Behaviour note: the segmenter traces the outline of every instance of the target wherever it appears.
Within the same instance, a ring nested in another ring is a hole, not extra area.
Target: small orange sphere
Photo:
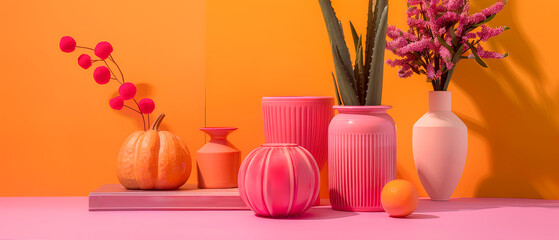
[[[381,202],[384,209],[391,217],[404,217],[409,215],[417,208],[418,202],[418,194],[414,186],[409,181],[400,179],[396,179],[389,182],[385,185],[381,193]]]

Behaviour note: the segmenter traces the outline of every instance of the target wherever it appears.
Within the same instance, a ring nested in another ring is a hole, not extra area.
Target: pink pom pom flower
[[[113,48],[111,44],[105,41],[102,41],[97,44],[94,50],[95,55],[100,58],[103,59],[105,59],[109,57],[113,50]]]
[[[76,47],[76,42],[73,37],[67,36],[65,36],[61,38],[59,45],[60,49],[64,52],[69,53],[74,51]]]
[[[90,56],[86,54],[83,54],[78,57],[78,62],[79,66],[83,68],[83,69],[87,69],[92,66],[91,58]]]
[[[124,100],[128,100],[134,98],[135,95],[137,91],[136,87],[133,83],[129,82],[126,82],[119,87],[118,91]]]
[[[144,98],[140,100],[138,104],[140,109],[141,113],[145,114],[149,114],[153,112],[155,108],[155,105],[153,100],[149,98]]]
[[[98,66],[94,71],[93,75],[94,79],[97,83],[102,85],[107,83],[110,81],[111,75],[110,70],[105,66]]]
[[[124,101],[122,97],[120,96],[118,96],[111,99],[110,98],[109,104],[111,108],[116,110],[120,110],[122,109],[124,105]]]

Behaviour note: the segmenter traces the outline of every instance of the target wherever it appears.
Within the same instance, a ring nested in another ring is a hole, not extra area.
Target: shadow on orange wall
[[[485,70],[472,61],[464,61],[458,66],[459,70],[453,77],[454,84],[464,92],[475,104],[482,116],[482,122],[470,118],[464,115],[459,115],[465,122],[470,130],[484,137],[489,145],[491,165],[491,175],[484,178],[478,185],[475,196],[482,197],[507,197],[559,199],[559,157],[557,153],[559,140],[559,127],[555,102],[557,97],[552,97],[545,90],[546,84],[541,62],[532,47],[534,43],[529,42],[519,23],[518,16],[514,16],[517,5],[509,3],[496,19],[501,24],[512,27],[509,31],[489,42],[489,46],[496,50],[510,53],[510,57],[504,60],[492,60],[488,62],[489,69]],[[481,6],[488,6],[494,2],[493,0],[476,1]]]

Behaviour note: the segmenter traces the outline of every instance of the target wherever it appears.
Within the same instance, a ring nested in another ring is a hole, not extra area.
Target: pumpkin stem
[[[150,130],[154,130],[159,131],[159,128],[163,119],[165,116],[164,112],[163,114],[162,112],[153,123],[150,129]]]

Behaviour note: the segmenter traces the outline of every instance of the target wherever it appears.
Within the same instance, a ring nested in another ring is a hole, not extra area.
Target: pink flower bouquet
[[[485,50],[480,44],[510,28],[506,27],[491,28],[485,25],[503,9],[508,0],[502,0],[478,13],[470,14],[469,0],[408,0],[407,23],[409,27],[408,31],[403,31],[393,26],[388,26],[387,35],[392,40],[386,43],[386,47],[400,58],[385,61],[392,67],[400,66],[399,76],[404,79],[414,74],[427,75],[427,81],[431,83],[435,91],[446,91],[451,77],[457,63],[462,59],[475,59],[482,67],[488,67],[482,59],[493,58],[503,58],[508,55]],[[469,51],[470,55],[464,55]],[[480,31],[474,32],[477,28]]]

